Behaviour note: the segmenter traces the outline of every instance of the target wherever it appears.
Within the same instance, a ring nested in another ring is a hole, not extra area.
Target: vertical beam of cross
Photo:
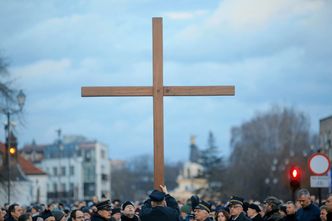
[[[164,141],[163,102],[163,51],[162,18],[154,18],[153,21],[153,104],[154,126],[154,183],[155,183],[154,187],[157,188],[159,184],[164,184]]]

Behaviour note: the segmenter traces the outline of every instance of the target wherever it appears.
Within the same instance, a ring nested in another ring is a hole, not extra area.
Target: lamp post
[[[20,109],[15,109],[9,108],[9,107],[5,109],[1,109],[1,112],[5,114],[7,118],[7,124],[5,125],[6,137],[6,157],[7,175],[8,199],[8,204],[10,204],[10,156],[10,151],[12,139],[13,137],[11,131],[10,119],[11,115],[16,114],[22,111],[25,101],[26,97],[22,90],[20,90],[17,96],[17,101],[19,108]]]

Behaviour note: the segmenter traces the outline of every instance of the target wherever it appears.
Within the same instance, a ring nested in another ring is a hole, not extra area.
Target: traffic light
[[[15,157],[16,155],[17,150],[16,146],[10,146],[9,149],[9,153],[11,157]]]
[[[10,135],[6,140],[6,145],[9,157],[13,159],[16,159],[17,157],[17,140],[13,133],[10,133]]]
[[[299,188],[300,188],[301,184],[301,180],[302,172],[300,168],[296,166],[294,166],[290,168],[289,173],[289,177],[290,185],[293,191],[294,191]]]

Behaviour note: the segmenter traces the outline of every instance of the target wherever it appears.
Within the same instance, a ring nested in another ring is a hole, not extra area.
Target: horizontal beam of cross
[[[235,86],[163,86],[163,95],[166,96],[233,96],[235,93]],[[153,96],[153,87],[146,86],[118,87],[110,87],[105,86],[105,87],[81,87],[81,93],[83,97],[94,97],[125,96]]]

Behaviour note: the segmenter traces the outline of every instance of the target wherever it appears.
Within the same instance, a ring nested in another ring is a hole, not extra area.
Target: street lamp
[[[11,147],[13,140],[13,136],[11,130],[10,120],[10,116],[17,113],[22,111],[25,101],[26,97],[22,90],[20,90],[16,97],[17,99],[17,103],[19,107],[19,109],[14,109],[9,107],[7,108],[1,109],[1,112],[5,114],[7,118],[7,124],[5,125],[6,137],[6,160],[7,172],[8,178],[7,176],[8,183],[7,181],[8,193],[8,204],[10,204],[10,169]]]

